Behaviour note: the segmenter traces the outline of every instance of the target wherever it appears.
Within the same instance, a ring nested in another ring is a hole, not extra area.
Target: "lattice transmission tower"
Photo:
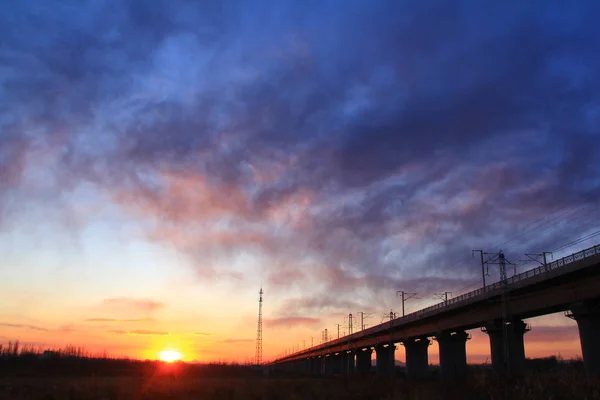
[[[262,286],[259,292],[259,303],[258,320],[257,331],[256,348],[255,361],[256,365],[262,365],[262,313],[263,293]]]

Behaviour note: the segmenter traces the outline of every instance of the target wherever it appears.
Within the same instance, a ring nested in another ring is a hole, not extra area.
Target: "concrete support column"
[[[363,350],[357,350],[356,355],[356,372],[361,375],[365,375],[369,374],[371,370],[371,365],[372,351],[371,347]]]
[[[449,380],[460,378],[465,376],[467,372],[466,343],[470,336],[463,330],[454,332],[448,331],[439,333],[436,337],[439,345],[440,371],[442,379]]]
[[[353,351],[348,352],[347,357],[348,361],[347,366],[347,374],[350,375],[355,375],[356,373],[356,351],[352,350]]]
[[[428,366],[428,348],[430,344],[430,340],[426,337],[421,337],[419,338],[414,338],[408,339],[403,342],[405,349],[406,373],[408,379],[418,379],[427,377],[429,375]]]
[[[375,347],[376,355],[376,366],[377,374],[381,376],[385,376],[392,377],[393,375],[395,364],[394,358],[395,356],[395,346],[393,343],[388,345],[378,345]]]
[[[333,364],[332,359],[332,355],[327,355],[322,358],[323,368],[323,375],[331,375],[333,374],[332,365]]]
[[[517,319],[508,322],[504,327],[501,320],[492,321],[485,325],[484,330],[488,334],[490,341],[491,357],[493,369],[499,373],[520,374],[524,371],[525,367],[524,334],[530,330],[522,320]]]
[[[342,353],[338,353],[336,354],[332,354],[330,358],[331,358],[331,365],[332,371],[331,373],[335,375],[340,375],[342,372]]]
[[[302,373],[305,374],[311,374],[312,372],[312,358],[307,358],[303,360],[302,365]]]
[[[587,303],[579,303],[571,306],[571,317],[576,320],[578,327],[584,365],[587,373],[592,374],[600,373],[600,305]]]
[[[344,375],[349,375],[354,374],[354,352],[349,352],[345,351],[341,353],[340,352],[341,360],[341,373]]]
[[[320,357],[316,357],[312,358],[312,366],[311,373],[315,375],[322,375],[322,358]]]
[[[346,375],[347,373],[348,359],[348,355],[346,351],[342,351],[344,352],[340,352],[339,357],[340,355],[340,372],[342,375]]]

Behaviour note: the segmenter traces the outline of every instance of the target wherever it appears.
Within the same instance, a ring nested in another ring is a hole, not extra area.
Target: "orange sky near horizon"
[[[253,362],[254,356],[255,341],[251,340],[234,343],[222,343],[222,341],[211,339],[208,335],[203,338],[196,335],[170,334],[164,335],[124,334],[116,338],[91,335],[71,335],[67,340],[62,333],[51,333],[47,335],[31,334],[14,329],[3,329],[3,335],[8,333],[12,337],[19,340],[21,344],[34,344],[46,349],[60,348],[69,345],[79,346],[92,354],[101,355],[105,350],[112,356],[140,359],[158,359],[162,350],[174,350],[181,353],[183,362],[226,362],[249,363]],[[531,332],[525,335],[526,357],[533,358],[559,356],[565,359],[574,359],[582,356],[578,337],[552,339],[548,337],[542,340],[531,339]],[[490,363],[489,342],[486,334],[476,330],[470,330],[471,338],[467,343],[467,357],[469,363]],[[435,364],[439,363],[437,342],[432,340],[429,350],[430,363]],[[270,349],[270,343],[265,342],[264,361],[272,360],[275,356],[275,351]],[[397,344],[396,359],[404,361],[404,350],[402,344]],[[577,329],[568,331],[576,335]]]
[[[136,359],[157,359],[162,350],[174,350],[181,353],[183,361],[212,362],[231,362],[244,363],[253,362],[255,353],[255,324],[250,321],[241,322],[232,320],[229,327],[221,325],[215,320],[213,325],[203,324],[204,331],[199,325],[167,317],[167,305],[160,303],[122,298],[112,300],[94,307],[98,310],[113,310],[116,305],[125,316],[125,307],[136,308],[145,307],[149,310],[144,318],[84,318],[76,322],[65,324],[32,325],[32,323],[12,324],[2,323],[0,333],[0,342],[19,340],[23,344],[30,344],[46,349],[58,348],[70,345],[81,347],[93,354],[101,354],[105,351],[112,356],[123,356]],[[568,360],[582,356],[576,324],[561,314],[554,315],[526,320],[533,329],[525,335],[526,356],[530,358],[558,356]],[[320,338],[318,331],[305,326],[295,327],[271,326],[266,322],[263,333],[264,361],[275,359],[285,348],[310,346],[311,337],[316,345]],[[479,329],[467,331],[472,337],[467,343],[468,363],[489,363],[489,341],[486,334]],[[433,339],[429,349],[430,363],[438,364],[438,345]],[[396,352],[396,359],[404,361],[404,349],[399,343]],[[240,333],[235,338],[231,332]],[[330,335],[334,330],[330,328]]]

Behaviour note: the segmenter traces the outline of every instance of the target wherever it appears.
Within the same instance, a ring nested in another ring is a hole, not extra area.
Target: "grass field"
[[[469,366],[469,375],[463,381],[443,382],[438,379],[439,371],[434,365],[430,370],[431,378],[425,381],[405,381],[403,368],[397,368],[395,380],[378,379],[375,375],[360,377],[312,377],[287,375],[279,370],[266,377],[262,369],[248,365],[218,363],[214,364],[169,363],[92,356],[75,347],[59,350],[47,357],[39,350],[21,347],[16,343],[0,349],[0,400],[143,400],[176,399],[235,400],[247,399],[282,400],[320,399],[369,400],[428,400],[433,399],[488,400],[542,400],[600,399],[600,377],[589,377],[585,374],[582,361],[563,363],[556,358],[527,360],[527,374],[519,378],[507,379],[494,374],[487,365]]]
[[[384,381],[373,378],[352,379],[338,378],[199,378],[169,376],[141,377],[94,377],[48,378],[21,377],[0,378],[0,399],[18,400],[23,399],[114,400],[199,399],[217,400],[250,399],[281,400],[308,399],[341,399],[350,400],[401,399],[405,400],[420,399],[459,399],[463,400],[490,399],[553,399],[600,399],[600,380],[587,378],[580,372],[561,371],[530,375],[516,380],[504,380],[485,373],[477,373],[464,382],[446,383],[432,380],[426,382]]]

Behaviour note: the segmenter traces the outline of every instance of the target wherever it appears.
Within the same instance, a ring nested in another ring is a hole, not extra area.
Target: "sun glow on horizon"
[[[158,353],[158,355],[160,360],[166,362],[170,363],[181,360],[183,355],[179,352],[174,350],[164,350]]]

